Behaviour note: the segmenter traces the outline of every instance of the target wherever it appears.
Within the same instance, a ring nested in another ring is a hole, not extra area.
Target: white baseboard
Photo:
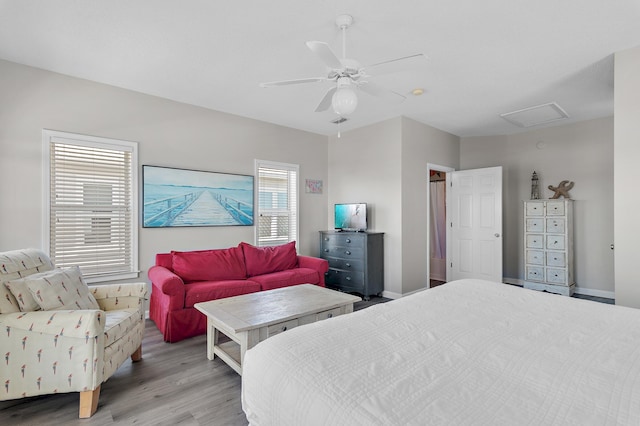
[[[575,293],[588,296],[599,297],[611,299],[615,300],[615,293],[611,291],[592,289],[576,286],[575,289]],[[503,278],[504,283],[522,286],[524,285],[524,280],[519,279],[515,278]]]
[[[615,292],[602,290],[583,288],[576,286],[575,293],[583,295],[598,297],[606,298],[615,300]]]
[[[402,297],[403,297],[403,295],[398,293],[387,291],[383,291],[382,296],[386,298],[394,299],[398,299]]]

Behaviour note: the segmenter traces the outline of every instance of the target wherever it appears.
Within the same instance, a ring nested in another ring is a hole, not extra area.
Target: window
[[[137,231],[138,217],[136,205],[137,193],[137,143],[53,131],[43,130],[45,187],[44,196],[44,242],[56,267],[79,266],[87,282],[95,282],[138,277]]]
[[[292,241],[297,241],[298,235],[298,207],[297,203],[298,193],[298,175],[299,165],[278,163],[256,160],[256,174],[258,178],[258,223],[256,229],[256,246],[270,246],[282,244]]]

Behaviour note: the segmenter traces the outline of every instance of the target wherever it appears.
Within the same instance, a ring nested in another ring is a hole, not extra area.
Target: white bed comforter
[[[547,294],[479,280],[461,280],[347,315],[293,329],[260,343],[246,354],[242,380],[242,405],[251,425],[344,425],[640,425],[640,310]]]

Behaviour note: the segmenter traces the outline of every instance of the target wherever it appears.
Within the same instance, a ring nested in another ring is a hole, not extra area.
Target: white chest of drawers
[[[525,288],[545,291],[571,296],[575,289],[575,284],[573,266],[573,200],[526,200],[524,204],[524,232]]]

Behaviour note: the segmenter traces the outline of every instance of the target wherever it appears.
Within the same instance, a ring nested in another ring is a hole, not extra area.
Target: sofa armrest
[[[298,255],[298,263],[299,267],[314,269],[318,271],[322,276],[327,272],[329,267],[328,265],[328,261],[325,259],[313,257],[308,256]]]
[[[185,290],[184,289],[184,281],[177,275],[168,269],[162,266],[152,266],[148,272],[148,276],[154,286],[161,290],[165,294],[173,297],[180,296],[184,299]]]
[[[89,286],[101,309],[108,311],[129,308],[136,308],[142,306],[147,297],[148,290],[145,282],[139,282],[135,283],[129,283],[109,284]]]
[[[105,315],[103,311],[99,310],[56,310],[50,311],[19,312],[0,315],[0,330],[5,337],[11,337],[11,334],[17,335],[16,332],[33,334],[43,334],[53,336],[63,335],[69,338],[81,338],[83,339],[94,338],[103,334],[105,325]]]

